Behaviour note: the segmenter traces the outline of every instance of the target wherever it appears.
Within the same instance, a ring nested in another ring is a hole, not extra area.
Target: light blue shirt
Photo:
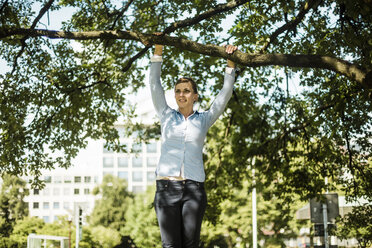
[[[235,70],[231,68],[226,68],[223,87],[208,111],[202,112],[196,111],[186,119],[180,112],[169,107],[166,101],[164,91],[160,81],[161,69],[161,57],[157,57],[151,59],[150,78],[150,85],[152,98],[155,109],[160,120],[161,128],[161,155],[156,170],[156,175],[161,177],[174,176],[180,176],[181,168],[183,164],[184,178],[200,182],[205,182],[205,174],[203,162],[203,150],[204,142],[208,130],[223,112],[232,94],[235,77]]]

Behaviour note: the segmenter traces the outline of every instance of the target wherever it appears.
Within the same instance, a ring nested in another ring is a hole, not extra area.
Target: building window
[[[33,202],[33,209],[39,209],[39,202]]]
[[[142,151],[142,144],[140,144],[134,143],[132,146],[132,152],[135,153],[141,153]]]
[[[39,195],[39,189],[33,189],[33,195]]]
[[[148,157],[147,160],[147,167],[156,167],[158,162],[158,161],[157,157]]]
[[[70,176],[65,176],[64,179],[64,183],[71,183],[72,181],[72,177]]]
[[[43,219],[45,223],[49,223],[49,216],[43,216]]]
[[[55,176],[54,179],[54,183],[62,183],[62,177],[60,176]]]
[[[84,179],[85,184],[86,183],[90,183],[91,181],[91,177],[89,176],[85,176]]]
[[[126,129],[123,127],[118,127],[116,128],[118,132],[120,138],[124,138],[127,137],[126,133]]]
[[[79,195],[80,191],[78,188],[75,188],[74,191],[74,195]]]
[[[49,209],[49,202],[43,202],[43,209]]]
[[[156,177],[154,172],[147,172],[147,181],[150,182],[154,182]]]
[[[114,166],[114,161],[112,157],[104,157],[103,160],[103,167],[110,168]]]
[[[85,188],[84,190],[84,194],[87,195],[91,194],[90,193],[90,189],[89,188]]]
[[[142,171],[133,171],[132,174],[132,178],[133,182],[142,182]]]
[[[59,206],[59,202],[54,202],[53,205],[53,209],[59,209],[60,205]]]
[[[44,176],[44,182],[47,183],[51,183],[51,181],[52,177],[50,176]]]
[[[118,173],[118,177],[122,179],[124,179],[128,181],[128,172],[126,171],[119,171]]]
[[[68,202],[63,202],[63,208],[66,209],[70,209],[70,203]]]
[[[118,157],[118,167],[124,168],[122,167],[128,167],[129,159],[128,157]]]
[[[132,166],[134,167],[138,167],[136,168],[141,167],[142,167],[142,157],[134,157],[132,160]]]
[[[45,196],[49,196],[50,194],[50,188],[46,188],[44,189],[43,190],[43,195]]]
[[[63,194],[66,195],[70,195],[70,188],[64,188],[63,190]]]
[[[56,196],[60,195],[60,188],[53,188],[53,195]]]
[[[133,190],[132,188],[133,193],[138,193],[143,192],[143,187],[141,186],[133,186]]]
[[[108,175],[114,175],[114,172],[112,171],[104,171],[103,174],[103,176]]]
[[[151,143],[146,145],[147,153],[156,153],[157,151],[157,143]]]
[[[77,183],[81,183],[81,177],[79,176],[75,176],[74,178],[74,182]]]

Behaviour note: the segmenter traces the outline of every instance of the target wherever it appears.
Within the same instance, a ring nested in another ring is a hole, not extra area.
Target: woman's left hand
[[[238,50],[237,46],[231,45],[224,45],[226,53],[231,54],[232,54],[237,50]],[[235,63],[232,61],[228,59],[227,60],[227,67],[235,68]]]

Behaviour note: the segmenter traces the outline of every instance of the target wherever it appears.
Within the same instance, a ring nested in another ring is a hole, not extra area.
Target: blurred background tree
[[[136,113],[127,96],[144,87],[152,43],[165,44],[162,80],[166,89],[171,89],[176,78],[183,74],[192,77],[198,82],[201,109],[207,109],[221,88],[225,59],[229,58],[240,64],[234,94],[224,114],[209,132],[205,152],[206,182],[210,203],[206,217],[209,222],[215,224],[222,217],[225,201],[255,179],[257,189],[263,199],[278,200],[278,206],[264,210],[270,213],[267,221],[272,223],[274,232],[284,227],[276,211],[281,212],[285,224],[289,222],[293,210],[288,206],[298,200],[303,202],[328,190],[343,192],[349,201],[362,197],[372,202],[372,164],[371,160],[372,140],[371,92],[372,86],[372,11],[370,0],[307,0],[211,1],[116,1],[88,0],[11,1],[3,0],[0,4],[0,56],[5,68],[0,75],[0,173],[34,176],[37,185],[41,169],[71,166],[71,160],[87,143],[88,138],[105,139],[110,149],[118,151],[125,149],[113,124],[119,119],[131,120]],[[125,226],[125,211],[115,210],[113,216],[94,214],[91,222],[121,232],[120,227]],[[51,17],[67,8],[73,13],[62,25],[60,32],[49,30],[45,23],[47,14]],[[224,54],[222,44],[236,44],[241,51],[231,56]],[[151,127],[154,135],[147,133],[147,138],[159,134],[158,128]],[[163,32],[165,36],[153,36],[153,32]],[[129,197],[121,203],[126,205],[133,200]],[[254,179],[251,172],[252,167],[257,171]],[[115,208],[119,206],[110,198]]]

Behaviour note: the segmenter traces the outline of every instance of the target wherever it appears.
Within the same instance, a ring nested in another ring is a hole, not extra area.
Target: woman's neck
[[[193,108],[183,108],[181,109],[180,107],[179,111],[185,118],[186,119],[193,114],[194,110],[193,112]]]

